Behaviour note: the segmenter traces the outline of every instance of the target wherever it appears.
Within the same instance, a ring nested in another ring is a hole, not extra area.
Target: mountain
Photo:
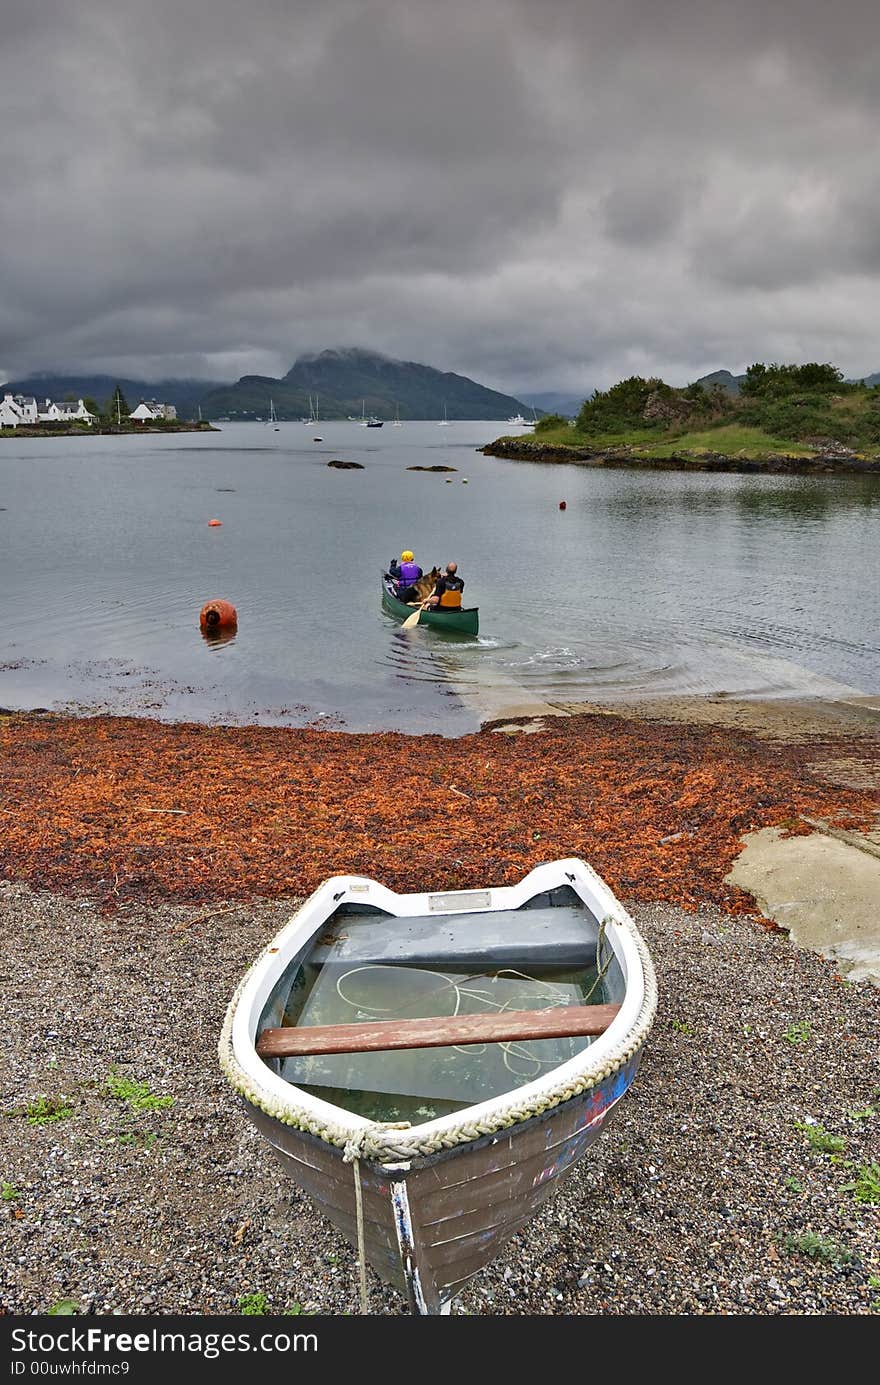
[[[362,348],[328,349],[299,357],[282,380],[256,375],[242,377],[236,384],[212,389],[201,399],[204,417],[252,418],[265,416],[270,397],[281,420],[309,416],[309,397],[317,395],[320,418],[327,419],[373,414],[382,419],[394,419],[398,408],[402,419],[441,419],[445,407],[447,419],[505,419],[513,414],[528,412],[524,402],[486,387],[466,377],[417,363],[398,360]]]
[[[40,402],[47,398],[60,402],[70,395],[76,398],[90,398],[103,407],[112,397],[118,383],[121,387],[126,400],[132,410],[142,398],[175,405],[179,419],[192,419],[197,416],[198,406],[207,392],[217,387],[214,382],[194,380],[161,380],[154,383],[104,375],[41,374],[27,377],[0,385],[0,396],[5,393],[32,395]]]
[[[530,393],[526,401],[529,407],[534,409],[540,413],[557,414],[569,418],[573,418],[577,416],[584,401],[592,396],[594,387],[590,386],[580,395],[574,395],[557,392]]]
[[[740,386],[745,379],[745,375],[735,376],[726,369],[721,369],[701,377],[693,383],[702,385],[704,389],[710,390],[713,385],[718,385],[732,395],[738,395],[740,391]]]
[[[869,387],[880,385],[880,371],[871,375],[864,377],[864,384]]]

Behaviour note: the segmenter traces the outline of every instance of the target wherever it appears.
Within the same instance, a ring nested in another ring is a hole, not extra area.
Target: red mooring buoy
[[[208,634],[220,634],[232,632],[237,628],[237,613],[235,607],[230,603],[224,600],[213,600],[206,603],[201,610],[199,620],[202,632]]]
[[[208,521],[208,527],[218,527],[222,526],[222,521],[216,518],[213,518]]]
[[[563,511],[567,508],[566,501],[559,501],[559,509]]]

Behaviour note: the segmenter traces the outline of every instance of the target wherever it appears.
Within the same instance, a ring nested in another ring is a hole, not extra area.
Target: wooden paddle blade
[[[534,1039],[601,1035],[619,1012],[619,1005],[590,1006],[565,1006],[539,1010],[505,1011],[495,1014],[444,1016],[408,1020],[266,1029],[260,1036],[256,1048],[260,1057],[280,1057],[311,1054],[382,1051],[405,1048],[422,1048]]]
[[[402,628],[405,629],[413,628],[418,623],[421,613],[421,608],[417,608],[403,623]]]

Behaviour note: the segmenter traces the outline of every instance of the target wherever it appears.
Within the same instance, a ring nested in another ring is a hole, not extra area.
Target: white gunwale
[[[295,1101],[314,1116],[316,1124],[330,1123],[354,1136],[373,1122],[316,1097],[276,1075],[256,1053],[257,1027],[268,1000],[282,973],[341,903],[369,903],[397,917],[456,915],[466,911],[467,896],[489,896],[489,905],[472,910],[475,914],[519,907],[537,894],[569,884],[598,920],[607,919],[607,937],[627,981],[621,1009],[609,1028],[584,1051],[551,1071],[555,1084],[581,1076],[586,1068],[598,1067],[634,1026],[645,999],[645,980],[640,957],[629,929],[634,927],[632,919],[597,873],[581,859],[569,858],[538,866],[516,885],[464,891],[399,894],[364,876],[336,876],[323,882],[255,960],[239,995],[232,1022],[231,1039],[234,1057],[256,1087],[273,1103]],[[466,1111],[468,1120],[485,1121],[509,1106],[512,1094],[524,1102],[546,1090],[547,1075],[480,1103],[395,1133],[395,1139],[404,1145],[410,1135],[415,1143],[461,1126]],[[440,912],[430,905],[442,893],[454,893],[459,907]]]

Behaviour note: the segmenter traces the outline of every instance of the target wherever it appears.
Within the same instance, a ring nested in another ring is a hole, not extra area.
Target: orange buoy
[[[230,603],[224,600],[213,600],[206,603],[201,610],[199,619],[202,632],[208,634],[217,635],[228,632],[233,632],[237,627],[237,613],[235,607]]]
[[[565,500],[559,502],[559,509],[563,511],[567,508]]]
[[[222,521],[215,518],[213,518],[208,521],[208,527],[217,527],[222,526]]]

